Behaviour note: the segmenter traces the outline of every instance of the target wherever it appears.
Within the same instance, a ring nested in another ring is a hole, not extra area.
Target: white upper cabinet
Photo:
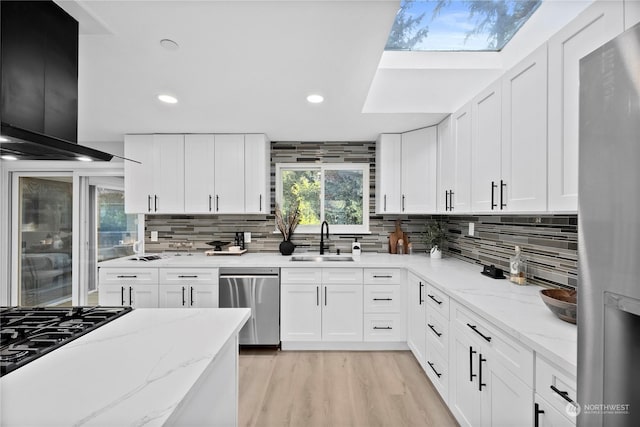
[[[472,210],[479,212],[489,212],[501,209],[501,181],[500,157],[501,149],[501,82],[497,81],[474,98],[471,105],[472,109],[472,179],[471,184]]]
[[[437,198],[437,130],[435,126],[428,128],[420,129],[402,134],[382,134],[376,143],[376,212],[380,214],[389,213],[393,214],[406,213],[435,213]]]
[[[270,209],[270,143],[264,134],[246,134],[245,140],[245,213],[269,213]]]
[[[549,138],[548,163],[549,167],[549,194],[548,207],[549,211],[576,211],[578,190],[579,104],[579,60],[583,57],[622,32],[623,28],[623,2],[600,1],[593,4],[549,40],[549,92],[548,112]]]
[[[455,143],[452,133],[452,122],[451,115],[438,124],[437,128],[438,150],[438,175],[437,198],[437,211],[445,213],[450,211],[450,194],[453,190],[455,181],[455,166],[456,158]]]
[[[125,161],[125,210],[129,213],[184,213],[184,135],[126,135],[125,140],[125,157],[134,160],[141,162],[141,164]]]
[[[503,208],[509,211],[545,211],[547,207],[547,45],[545,44],[505,74],[502,80],[502,125],[502,159],[501,170],[502,196],[506,204]]]
[[[624,0],[624,29],[627,30],[640,22],[640,2],[636,0]]]
[[[215,180],[215,192],[213,213],[223,214],[232,213],[244,213],[244,196],[245,172],[244,168],[245,164],[244,135],[228,134],[228,135],[215,135],[215,164],[214,168]]]
[[[401,174],[402,193],[401,204],[401,212],[410,214],[431,213],[436,213],[437,171],[437,127],[433,126],[426,128],[420,129],[402,134],[402,151]]]
[[[451,116],[453,121],[452,126],[453,137],[455,144],[455,169],[454,184],[450,198],[449,206],[451,211],[459,213],[471,212],[471,152],[472,130],[471,104],[467,104]]]
[[[184,191],[185,197],[185,212],[197,214],[202,213],[211,213],[215,207],[213,205],[215,193],[215,176],[214,172],[215,158],[215,136],[210,134],[193,134],[185,136],[185,187]]]
[[[389,213],[398,213],[401,209],[401,174],[400,170],[401,164],[401,134],[381,134],[376,143],[376,213],[380,214]]]

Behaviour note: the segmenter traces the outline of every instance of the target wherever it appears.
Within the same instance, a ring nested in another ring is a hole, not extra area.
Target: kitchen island
[[[87,426],[236,425],[238,393],[238,333],[249,317],[250,309],[138,309],[0,378],[0,426]]]

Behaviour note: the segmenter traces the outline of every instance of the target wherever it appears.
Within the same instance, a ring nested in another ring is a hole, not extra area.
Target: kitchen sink
[[[353,256],[335,255],[300,255],[298,256],[292,256],[290,260],[293,261],[318,262],[350,261],[354,261]]]

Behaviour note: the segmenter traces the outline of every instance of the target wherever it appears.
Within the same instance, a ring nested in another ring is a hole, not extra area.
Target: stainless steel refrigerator
[[[578,401],[580,409],[577,426],[640,426],[640,25],[637,25],[585,57],[580,62],[579,229],[578,342]]]

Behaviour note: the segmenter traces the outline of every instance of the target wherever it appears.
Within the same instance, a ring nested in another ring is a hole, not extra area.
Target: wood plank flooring
[[[240,354],[239,397],[239,426],[276,427],[284,426],[301,427],[324,426],[330,427],[355,426],[388,426],[392,427],[407,426],[442,427],[458,425],[446,406],[409,351],[370,352],[309,352],[262,350],[242,350]]]

